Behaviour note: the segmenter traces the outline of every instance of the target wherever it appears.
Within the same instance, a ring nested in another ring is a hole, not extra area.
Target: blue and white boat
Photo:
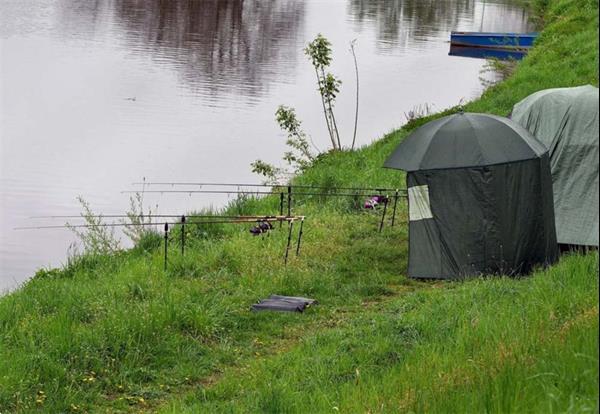
[[[539,33],[508,33],[486,32],[459,32],[453,31],[451,34],[451,46],[476,47],[480,47],[490,49],[519,50],[526,51],[533,46],[534,41],[537,37]]]
[[[519,60],[525,57],[527,53],[522,49],[503,49],[497,48],[475,47],[468,47],[451,45],[449,53],[450,56],[456,56],[473,58],[486,59],[513,60]]]

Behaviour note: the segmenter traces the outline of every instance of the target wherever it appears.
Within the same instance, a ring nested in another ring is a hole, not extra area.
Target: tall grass
[[[315,412],[509,412],[597,412],[598,356],[598,281],[597,277],[598,255],[564,257],[558,266],[526,278],[479,279],[460,284],[437,285],[410,291],[374,307],[364,307],[364,311],[336,327],[304,339],[293,350],[229,370],[215,387],[201,387],[161,409],[165,413],[204,412],[280,412],[298,413]]]
[[[523,279],[481,279],[460,283],[426,283],[406,280],[406,206],[401,202],[397,226],[378,233],[379,215],[356,210],[356,200],[306,197],[295,202],[295,213],[308,215],[301,254],[284,267],[283,256],[287,233],[277,228],[263,237],[251,237],[247,227],[191,228],[185,257],[179,253],[178,234],[173,234],[167,271],[163,271],[163,257],[157,237],[145,241],[129,252],[80,257],[61,270],[41,272],[19,290],[0,298],[0,412],[58,412],[123,411],[205,412],[216,411],[263,412],[383,412],[414,411],[447,412],[512,411],[516,412],[597,411],[598,361],[597,254],[566,257],[558,266]],[[513,77],[489,89],[480,100],[468,104],[466,110],[507,114],[516,101],[541,88],[598,83],[598,3],[588,0],[550,0],[545,17],[545,29],[531,54],[518,67]],[[319,158],[313,167],[295,180],[299,184],[404,187],[403,173],[381,169],[384,159],[404,136],[431,117],[411,121],[407,126],[358,151],[340,151]],[[273,293],[315,297],[322,303],[302,315],[249,312],[250,304]],[[261,214],[278,212],[278,196],[258,200],[251,197],[230,205],[227,214]]]
[[[63,271],[44,274],[0,301],[0,412],[40,410],[50,412],[87,410],[104,405],[117,409],[126,409],[131,406],[144,407],[165,397],[170,390],[197,383],[222,367],[253,356],[260,347],[254,339],[282,335],[282,323],[289,329],[324,318],[337,307],[346,303],[354,304],[389,291],[391,285],[402,283],[396,264],[405,262],[404,249],[399,249],[406,237],[404,230],[377,233],[378,217],[371,215],[360,217],[344,216],[331,212],[307,226],[300,257],[292,255],[288,267],[282,263],[287,231],[274,231],[263,237],[253,237],[238,227],[230,229],[226,238],[192,240],[186,255],[182,257],[175,242],[169,252],[170,262],[167,271],[162,271],[162,250],[142,254],[134,251],[115,256],[95,256]],[[249,311],[250,304],[272,293],[314,296],[328,303],[328,307],[306,316],[256,314]],[[361,258],[359,252],[369,250],[369,258]]]

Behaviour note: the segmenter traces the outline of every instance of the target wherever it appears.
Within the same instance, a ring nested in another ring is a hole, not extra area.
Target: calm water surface
[[[128,207],[128,196],[119,192],[140,179],[173,181],[182,180],[257,182],[248,165],[257,158],[278,163],[284,150],[284,140],[274,121],[274,112],[279,103],[295,106],[305,128],[319,147],[327,148],[328,140],[311,67],[301,48],[320,31],[332,41],[335,53],[332,71],[344,80],[336,110],[342,138],[348,144],[352,134],[354,101],[354,68],[347,44],[356,38],[361,80],[360,120],[357,140],[362,146],[404,123],[404,113],[424,102],[439,110],[478,96],[482,91],[479,77],[484,61],[448,56],[450,30],[528,31],[527,16],[508,1],[450,0],[271,0],[198,0],[194,1],[108,0],[0,0],[0,291],[14,287],[31,276],[37,267],[60,265],[73,238],[67,230],[14,231],[13,227],[41,223],[30,216],[80,213],[75,197],[81,194],[97,212],[122,214]],[[199,207],[224,205],[227,196],[146,196],[148,206],[158,204],[160,213],[180,213]]]

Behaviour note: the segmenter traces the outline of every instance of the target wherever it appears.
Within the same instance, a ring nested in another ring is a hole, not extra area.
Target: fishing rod
[[[276,192],[264,191],[248,191],[240,190],[236,191],[232,190],[146,190],[145,193],[174,194],[194,194],[198,193],[209,194],[224,194],[257,195],[272,195],[277,194]],[[322,193],[300,192],[293,192],[293,196],[319,196],[328,197],[326,196],[335,197],[352,197],[365,196],[365,194],[351,193]],[[122,191],[121,193],[125,194],[138,193],[138,191]],[[398,194],[398,197],[407,197],[403,194]]]
[[[260,194],[262,195],[277,194],[271,191],[252,191],[248,190],[244,191],[238,190],[144,190],[144,193],[178,193],[187,194],[196,193],[219,194]],[[140,192],[138,191],[126,190],[128,191],[121,191],[122,194],[135,194]]]
[[[179,218],[184,216],[187,218],[254,218],[275,217],[279,216],[251,215],[213,215],[181,214],[141,214],[137,215],[117,214],[98,214],[96,215],[60,215],[38,216],[32,216],[27,218],[32,219],[58,219],[81,218],[87,217],[100,218],[128,218],[132,217],[143,218]]]
[[[33,230],[46,229],[77,228],[89,228],[112,227],[137,226],[155,226],[164,224],[162,223],[129,223],[131,224],[123,223],[102,223],[98,224],[87,224],[65,225],[56,225],[34,226],[28,226],[16,227],[12,230]]]
[[[291,187],[292,188],[321,189],[330,190],[363,191],[378,191],[382,192],[387,191],[392,192],[398,190],[394,188],[374,187],[333,187],[310,185],[280,184],[268,184],[246,183],[226,183],[192,182],[136,182],[131,185],[166,186],[202,186],[247,187],[260,187],[283,188]]]
[[[184,223],[189,224],[234,224],[243,223],[266,222],[275,222],[282,221],[282,222],[298,220],[304,220],[305,216],[265,216],[243,217],[239,217],[226,220],[189,221],[187,221],[187,217],[192,217],[194,216],[175,216],[184,219],[179,222],[166,223],[164,224],[180,225]],[[99,223],[97,224],[54,225],[38,226],[31,226],[17,227],[12,230],[32,230],[45,229],[76,228],[90,228],[113,227],[144,226],[154,226],[161,225],[164,223]]]

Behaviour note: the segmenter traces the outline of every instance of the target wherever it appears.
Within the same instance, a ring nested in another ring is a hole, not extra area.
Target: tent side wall
[[[547,154],[540,158],[522,162],[493,166],[489,168],[494,171],[493,198],[498,214],[496,222],[496,236],[490,239],[488,251],[488,267],[486,271],[490,273],[515,274],[525,274],[530,272],[534,266],[555,263],[558,257],[553,201],[552,178],[550,173],[549,158]]]
[[[599,170],[598,144],[599,124],[599,111],[598,88],[588,85],[582,87],[550,89],[534,93],[514,106],[512,114],[513,119],[528,130],[549,149],[553,181],[557,239],[559,243],[586,246],[598,246],[599,222],[598,212],[599,186],[598,178]]]
[[[599,246],[599,218],[598,214],[599,202],[599,178],[598,171],[599,159],[598,144],[576,144],[565,138],[559,138],[555,144],[551,163],[554,186],[556,223],[559,243],[587,246]],[[597,134],[594,140],[598,140]]]
[[[483,228],[485,217],[483,208],[484,196],[481,186],[481,177],[472,177],[468,170],[462,169],[453,170],[435,170],[414,172],[407,174],[407,186],[409,190],[409,269],[409,276],[417,278],[454,278],[476,274],[482,269],[484,261],[484,233]],[[416,186],[428,189],[429,201],[432,217],[415,221],[415,215],[410,213],[414,211],[416,204],[409,189]]]
[[[482,274],[517,274],[528,273],[534,265],[554,263],[558,255],[554,222],[551,180],[548,158],[546,154],[541,158],[486,167],[412,172],[407,175],[407,185],[409,189],[409,210],[415,210],[415,200],[410,198],[410,187],[427,188],[431,218],[423,218],[411,213],[409,227],[409,276],[417,278],[457,278]]]

